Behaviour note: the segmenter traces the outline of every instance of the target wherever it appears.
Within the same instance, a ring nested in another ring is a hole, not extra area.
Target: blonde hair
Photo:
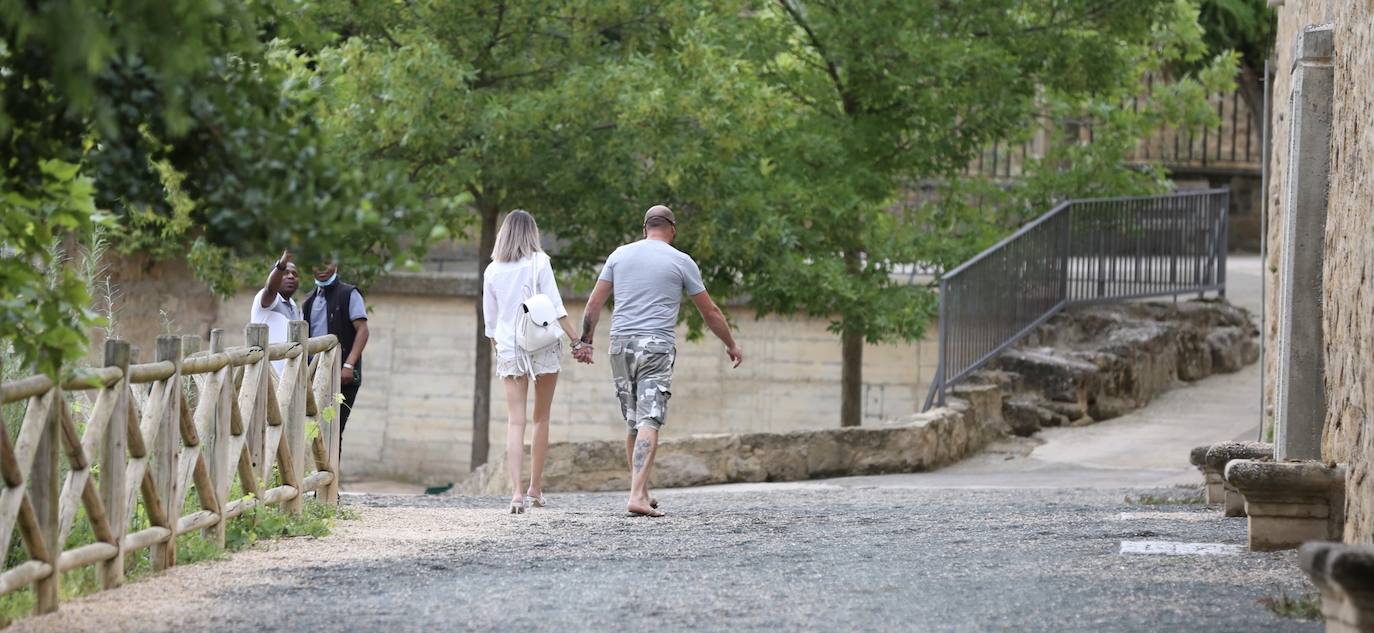
[[[542,252],[539,230],[536,221],[530,213],[522,209],[516,209],[507,214],[496,237],[493,250],[494,261],[509,262],[519,261],[536,252]]]

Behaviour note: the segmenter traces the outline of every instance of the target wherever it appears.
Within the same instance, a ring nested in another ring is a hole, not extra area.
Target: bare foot
[[[665,516],[664,513],[651,506],[646,506],[636,503],[631,503],[627,505],[627,512],[632,516],[639,516],[652,517],[656,518]]]

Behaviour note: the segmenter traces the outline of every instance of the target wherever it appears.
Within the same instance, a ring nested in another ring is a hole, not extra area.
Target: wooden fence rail
[[[57,609],[60,573],[95,564],[103,588],[117,587],[125,579],[125,556],[148,547],[154,571],[176,565],[177,536],[197,531],[223,549],[226,522],[257,506],[280,505],[289,513],[301,513],[305,494],[313,490],[325,504],[337,504],[339,442],[337,394],[340,390],[338,343],[333,335],[310,339],[305,321],[292,321],[287,343],[268,345],[266,325],[248,325],[243,347],[225,348],[224,330],[213,330],[205,351],[198,336],[159,336],[153,362],[134,364],[136,353],[125,340],[106,341],[103,368],[80,371],[56,384],[44,375],[0,384],[0,404],[25,402],[23,421],[15,440],[0,432],[0,552],[9,552],[16,526],[28,559],[0,571],[0,596],[32,584],[39,614]],[[64,550],[80,509],[84,508],[95,542]],[[65,396],[85,391],[93,405],[75,412]],[[149,526],[130,532],[140,502]],[[193,489],[200,509],[185,514],[183,504]],[[272,360],[286,360],[280,376],[272,369]],[[235,479],[243,495],[230,499]]]

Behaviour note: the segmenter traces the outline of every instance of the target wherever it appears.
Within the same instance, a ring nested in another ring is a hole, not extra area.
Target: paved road
[[[1142,506],[1124,502],[1129,490],[988,490],[819,487],[666,492],[660,496],[672,516],[659,520],[623,518],[618,494],[559,495],[556,508],[523,516],[501,515],[498,500],[381,496],[354,498],[365,506],[362,520],[349,523],[325,541],[297,541],[236,555],[231,561],[178,568],[163,576],[67,605],[56,615],[21,624],[19,631],[431,631],[438,630],[593,631],[619,629],[746,631],[801,630],[1078,631],[1246,630],[1255,631],[1320,630],[1273,617],[1255,602],[1266,594],[1304,591],[1292,553],[1203,556],[1121,555],[1122,541],[1243,543],[1244,523],[1195,506]],[[1121,519],[1123,511],[1145,516]]]
[[[1279,619],[1256,602],[1265,596],[1311,592],[1291,553],[1244,552],[1245,522],[1195,504],[1145,505],[1127,500],[1149,495],[1179,499],[1195,491],[1200,476],[1187,465],[1187,449],[1196,444],[1254,435],[1258,369],[1217,377],[1168,393],[1144,411],[1092,427],[1052,430],[1033,440],[1009,440],[964,463],[934,473],[659,491],[669,517],[657,520],[625,518],[620,494],[556,494],[553,508],[518,517],[501,513],[503,500],[389,495],[350,496],[345,501],[361,508],[362,519],[344,523],[326,540],[294,540],[235,555],[231,560],[176,568],[167,574],[64,605],[60,613],[18,623],[20,631],[378,631],[594,631],[617,629],[744,631],[786,630],[939,631],[1320,631],[1320,624]],[[1123,550],[1213,550],[1191,555],[1123,554]]]

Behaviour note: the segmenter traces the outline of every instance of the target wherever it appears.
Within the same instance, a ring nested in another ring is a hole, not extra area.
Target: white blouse
[[[549,255],[539,252],[516,262],[505,262],[493,261],[485,271],[483,289],[483,307],[485,323],[485,335],[496,340],[498,354],[511,353],[515,350],[515,326],[519,317],[523,315],[521,304],[529,297],[535,294],[545,294],[552,302],[559,318],[567,316],[552,270]],[[536,273],[537,284],[531,284],[532,270]]]

